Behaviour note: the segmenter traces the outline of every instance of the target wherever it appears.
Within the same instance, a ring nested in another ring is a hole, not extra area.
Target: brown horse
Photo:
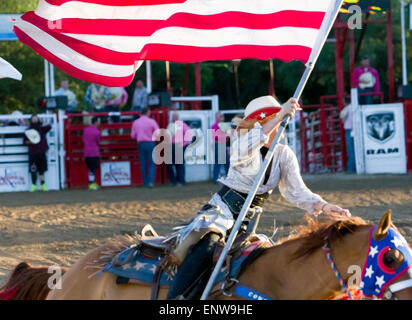
[[[361,275],[360,270],[364,269],[366,258],[369,254],[370,232],[372,225],[359,218],[353,217],[319,220],[307,217],[307,223],[300,227],[295,235],[287,238],[270,248],[264,250],[242,273],[238,280],[242,285],[250,288],[272,299],[290,299],[297,300],[316,299],[316,300],[333,298],[342,292],[341,285],[330,264],[333,261],[346,286],[361,284]],[[95,249],[90,252],[71,267],[63,276],[61,289],[54,289],[48,294],[47,299],[137,299],[141,300],[150,299],[151,287],[142,285],[132,284],[116,285],[116,275],[108,273],[103,273],[97,278],[95,272],[89,268],[91,263],[98,261],[103,261],[102,256],[119,251],[134,239],[123,237],[121,242],[112,242]],[[412,288],[410,288],[409,273],[405,272],[397,278],[395,282],[404,286],[389,295],[385,295],[386,298],[405,299],[412,299]],[[382,239],[386,237],[388,230],[391,225],[391,213],[387,212],[381,219],[373,234],[373,239]],[[383,263],[388,267],[395,269],[401,265],[404,258],[394,247],[384,258]],[[215,290],[214,299],[238,299],[234,296],[228,297]],[[159,292],[159,299],[164,299],[167,295],[167,288],[161,288]],[[329,246],[331,259],[329,262],[324,249],[325,242]],[[44,278],[43,285],[37,288],[44,288]]]

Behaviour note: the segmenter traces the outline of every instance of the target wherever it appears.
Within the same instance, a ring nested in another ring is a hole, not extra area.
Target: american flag
[[[138,67],[146,60],[159,60],[186,63],[190,63],[211,60],[223,60],[252,58],[265,60],[275,58],[285,61],[299,60],[305,63],[309,61],[317,42],[322,24],[337,0],[76,0],[40,0],[37,10],[25,13],[15,24],[14,30],[20,41],[29,46],[46,59],[65,72],[79,79],[109,86],[126,86],[130,84]]]

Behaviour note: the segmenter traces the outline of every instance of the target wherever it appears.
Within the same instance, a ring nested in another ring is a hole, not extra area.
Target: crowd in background
[[[91,83],[87,88],[84,98],[84,103],[86,104],[88,112],[121,112],[129,100],[129,96],[125,88],[121,87],[107,87],[97,84]],[[130,111],[142,111],[148,104],[148,93],[143,81],[144,80],[138,79],[131,99],[131,106]],[[54,96],[67,96],[67,105],[66,112],[70,113],[79,111],[76,96],[69,88],[69,82],[67,79],[63,79],[60,83],[60,88],[54,92]],[[119,122],[119,118],[113,118],[113,122]]]
[[[131,106],[130,111],[140,112],[140,116],[133,122],[130,137],[136,141],[137,145],[142,178],[144,187],[154,188],[156,165],[153,158],[153,152],[155,148],[156,134],[159,130],[159,126],[156,121],[150,118],[150,110],[148,106],[148,93],[143,81],[138,79],[131,100]],[[170,183],[175,186],[185,186],[185,152],[194,137],[187,123],[179,119],[179,114],[173,111],[171,121],[167,129],[171,138],[166,154],[166,168]],[[84,99],[89,111],[97,113],[102,112],[117,113],[121,111],[129,100],[129,96],[124,87],[107,87],[92,83],[87,88]],[[89,189],[96,191],[99,187],[95,177],[100,161],[99,144],[101,140],[100,123],[114,122],[120,122],[120,115],[113,115],[109,117],[93,117],[91,124],[83,131],[84,155],[85,161],[88,171]],[[33,115],[29,125],[29,130],[37,130],[40,134],[40,142],[34,143],[25,137],[24,142],[29,148],[29,162],[32,179],[31,192],[36,190],[37,175],[40,174],[40,184],[43,191],[47,191],[44,180],[44,174],[47,168],[46,152],[48,148],[45,136],[50,129],[49,125],[43,126],[39,118]],[[223,129],[224,115],[218,111],[215,123],[211,127],[214,154],[213,171],[213,181],[216,185],[221,174],[226,175],[229,169],[229,137],[228,130]],[[361,65],[355,69],[352,75],[352,83],[358,88],[360,105],[373,103],[373,95],[378,94],[380,89],[379,76],[376,70],[370,64],[369,57],[364,56],[361,61]],[[345,99],[345,109],[339,113],[344,127],[347,156],[346,171],[350,173],[356,173],[355,150],[353,132],[353,111],[349,100]],[[63,79],[60,84],[60,88],[54,92],[56,96],[61,95],[67,96],[67,113],[76,112],[78,106],[75,94],[69,88],[69,80]]]

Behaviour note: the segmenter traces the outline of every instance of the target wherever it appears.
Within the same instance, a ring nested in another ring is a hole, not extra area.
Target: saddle
[[[113,259],[110,265],[106,267],[105,271],[118,275],[117,284],[138,283],[151,283],[151,300],[157,299],[159,290],[161,286],[170,286],[173,277],[180,263],[173,255],[175,240],[159,236],[151,225],[145,225],[142,229],[140,242],[118,253]],[[265,242],[266,244],[268,239],[262,239],[262,236],[246,232],[241,232],[235,240],[232,247],[227,256],[224,266],[226,271],[219,274],[216,280],[216,284],[220,283],[238,276],[244,267],[244,263],[246,259],[253,250],[248,250],[252,244]],[[214,252],[213,261],[215,265],[225,245],[223,237],[217,244]],[[204,279],[199,279],[191,286],[190,290],[194,291]],[[140,266],[146,265],[146,269]]]
[[[151,285],[152,286],[151,299],[156,300],[160,286],[161,276],[163,272],[167,267],[175,264],[171,254],[174,244],[174,240],[159,236],[152,226],[148,224],[143,227],[141,231],[141,242],[126,249],[117,254],[113,259],[111,265],[116,268],[121,268],[136,260],[136,256],[141,256],[146,259],[149,259],[154,261],[153,265],[156,265]],[[130,278],[118,275],[117,283],[122,284],[131,283]]]

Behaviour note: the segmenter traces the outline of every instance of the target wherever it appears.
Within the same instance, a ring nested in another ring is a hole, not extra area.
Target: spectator
[[[99,144],[101,139],[101,135],[98,127],[100,124],[100,118],[93,116],[91,125],[86,128],[83,133],[84,154],[86,165],[88,169],[89,189],[92,190],[97,190],[100,188],[96,182],[96,170],[98,169],[100,160],[100,155]]]
[[[168,130],[172,138],[171,141],[171,145],[168,147],[166,159],[166,166],[169,178],[172,185],[183,186],[185,183],[185,163],[184,154],[186,149],[191,142],[193,137],[193,134],[188,125],[184,122],[179,120],[179,116],[177,112],[173,112],[172,117],[172,123],[168,125]]]
[[[46,135],[51,129],[51,125],[43,125],[41,119],[37,115],[33,115],[30,120],[29,130],[25,132],[24,143],[28,145],[29,153],[29,166],[31,174],[32,181],[32,185],[30,191],[33,192],[37,190],[37,173],[39,174],[40,180],[41,189],[44,191],[48,191],[47,187],[46,187],[44,174],[48,169],[46,153],[49,149],[47,141]]]
[[[352,81],[354,86],[358,88],[358,93],[380,93],[380,85],[379,76],[377,70],[370,66],[370,61],[368,56],[364,56],[361,61],[361,66],[357,67],[354,71],[352,77]],[[366,104],[371,104],[373,101],[373,96],[369,95],[367,96],[363,96],[359,95],[359,104],[363,105]]]
[[[108,88],[104,86],[92,83],[88,87],[84,98],[85,102],[89,107],[90,112],[104,112],[106,103],[111,97],[111,96],[110,92]]]
[[[344,122],[345,136],[347,156],[347,167],[346,171],[349,173],[356,173],[355,152],[354,148],[353,127],[353,115],[352,108],[351,104],[347,103],[344,109],[341,111],[340,116],[341,120]]]
[[[138,79],[136,83],[136,87],[134,91],[133,96],[132,102],[131,111],[140,111],[147,107],[148,96],[146,87],[144,86],[144,82],[140,79]]]
[[[105,110],[107,112],[120,112],[127,102],[128,98],[128,95],[126,91],[123,87],[110,87],[109,90],[111,97],[106,101]],[[120,122],[120,116],[113,116],[109,118],[114,122]]]
[[[226,175],[229,169],[229,158],[227,150],[227,142],[229,137],[225,131],[224,124],[224,114],[220,112],[216,112],[216,121],[211,128],[212,132],[212,136],[214,143],[214,154],[215,154],[214,158],[213,181],[216,185],[222,167],[224,169]]]
[[[132,125],[131,138],[136,139],[138,145],[138,149],[141,172],[142,177],[143,181],[144,187],[152,188],[154,186],[155,170],[155,164],[153,158],[153,151],[155,147],[154,136],[159,127],[156,121],[150,118],[150,111],[148,108],[144,108],[139,119],[135,120]]]
[[[53,94],[56,96],[67,96],[68,100],[67,108],[66,111],[70,113],[74,111],[77,107],[77,103],[76,96],[69,88],[69,82],[67,79],[63,79],[60,83],[60,88]]]

